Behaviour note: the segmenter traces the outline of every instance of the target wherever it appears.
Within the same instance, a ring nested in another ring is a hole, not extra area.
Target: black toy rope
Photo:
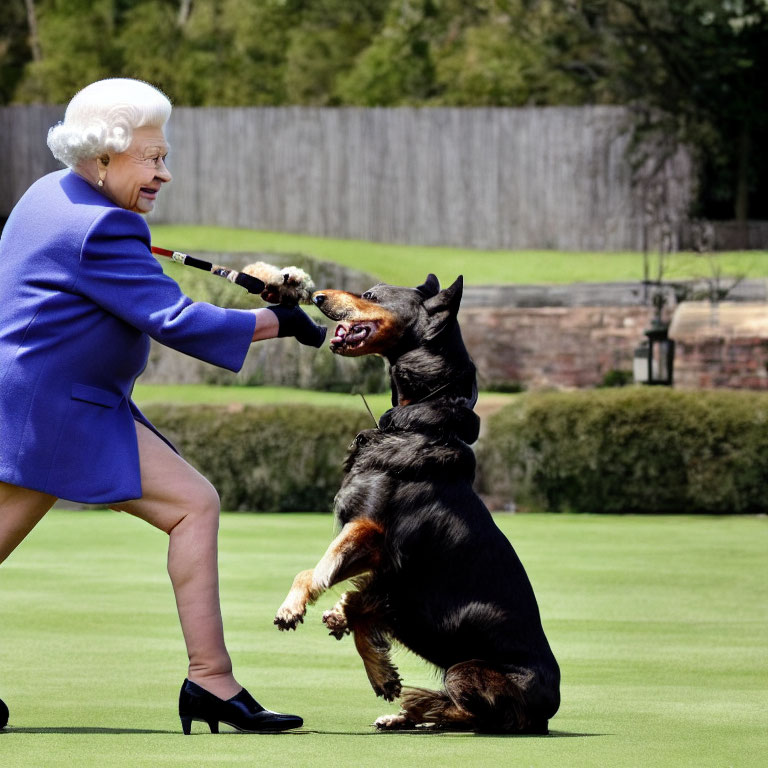
[[[252,294],[261,294],[266,287],[265,283],[256,277],[205,261],[177,251],[173,251],[151,245],[151,253],[169,258],[176,262],[212,273],[240,286]]]

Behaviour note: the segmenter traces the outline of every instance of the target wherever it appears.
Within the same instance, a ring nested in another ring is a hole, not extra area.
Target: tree
[[[572,15],[582,29],[590,31],[599,63],[591,68],[595,83],[600,82],[616,102],[632,104],[644,109],[646,126],[677,136],[695,149],[701,171],[701,214],[710,217],[733,216],[741,221],[753,214],[768,217],[768,157],[762,149],[768,139],[768,21],[768,0],[581,0],[572,6]]]
[[[424,104],[447,104],[459,106],[508,106],[532,104],[574,103],[586,97],[556,65],[557,51],[555,31],[568,20],[555,0],[391,0],[383,26],[349,71],[339,78],[339,93],[344,102],[368,105]]]
[[[370,42],[383,23],[389,0],[359,0],[353,4],[345,0],[309,0],[304,2],[298,23],[290,29],[288,46],[285,56],[284,82],[287,100],[291,103],[322,105],[339,104],[341,100],[337,92],[337,78],[352,67],[357,56]]]
[[[174,0],[149,0],[134,4],[121,15],[113,40],[113,47],[120,67],[116,74],[144,80],[155,85],[168,94],[174,102],[177,98],[178,84],[186,68],[181,62],[185,28],[179,25],[179,4]]]
[[[560,64],[566,19],[560,8],[562,4],[548,0],[495,0],[484,4],[477,4],[473,13],[466,13],[462,24],[461,16],[451,13],[447,34],[435,51],[435,63],[437,88],[433,103],[460,105],[512,106],[585,103],[590,93],[575,86],[573,78]]]
[[[91,81],[110,76],[119,70],[119,61],[112,43],[118,7],[114,0],[46,0],[34,4],[38,50],[28,62],[14,95],[14,100],[22,102],[66,103],[75,92]],[[28,11],[32,4],[25,4]]]
[[[0,104],[8,103],[11,99],[19,81],[23,74],[24,68],[31,55],[27,17],[24,3],[20,0],[16,2],[10,2],[0,15]]]
[[[389,5],[384,24],[379,32],[357,58],[350,70],[339,77],[337,90],[343,103],[365,106],[391,106],[401,104],[423,103],[433,94],[434,68],[430,52],[430,39],[434,32],[434,17],[438,14],[434,0],[392,0]]]
[[[768,87],[768,0],[356,0],[54,0],[7,0],[0,21],[0,103],[37,101],[64,103],[86,83],[107,76],[140,77],[163,88],[178,105],[217,105],[348,104],[369,106],[422,105],[489,106],[607,103],[630,105],[641,119],[639,136],[664,136],[693,147],[700,171],[699,217],[768,217]]]

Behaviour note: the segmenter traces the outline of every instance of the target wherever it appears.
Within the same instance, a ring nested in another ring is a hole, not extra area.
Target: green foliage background
[[[768,1],[759,0],[472,0],[186,0],[7,0],[0,15],[0,102],[67,102],[83,85],[106,76],[141,77],[163,88],[176,104],[196,106],[281,105],[285,104],[384,106],[410,105],[495,106],[573,105],[592,103],[628,104],[642,115],[646,131],[672,144],[683,139],[697,151],[701,173],[700,215],[718,218],[768,218],[768,159],[760,149],[768,140],[768,46]]]

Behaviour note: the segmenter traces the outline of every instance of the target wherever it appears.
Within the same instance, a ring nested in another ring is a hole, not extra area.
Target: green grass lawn
[[[594,253],[543,251],[488,251],[454,248],[387,244],[218,227],[170,225],[152,225],[153,244],[182,251],[301,253],[365,271],[393,284],[418,285],[430,270],[444,283],[452,282],[458,274],[463,274],[467,284],[536,284],[549,283],[638,281],[643,279],[643,261],[640,253]],[[768,277],[768,252],[751,251],[718,254],[716,261],[722,274],[749,277]],[[679,253],[671,257],[663,279],[711,278],[713,266],[709,259],[692,253]]]
[[[140,408],[148,404],[163,403],[173,403],[181,405],[207,404],[214,405],[223,405],[235,403],[250,405],[304,404],[310,405],[353,408],[364,411],[365,407],[361,396],[344,393],[336,393],[285,387],[257,386],[221,386],[201,384],[169,385],[158,385],[137,383],[133,392],[133,398]],[[374,414],[378,416],[391,407],[391,396],[388,392],[378,394],[366,394],[365,398]]]
[[[238,676],[265,705],[305,717],[302,731],[277,735],[208,734],[203,724],[195,724],[192,737],[183,737],[175,710],[178,688],[185,673],[185,656],[164,564],[166,536],[137,520],[118,513],[52,511],[0,569],[0,694],[11,706],[10,728],[0,733],[0,766],[64,766],[308,766],[528,766],[562,768],[658,766],[763,766],[768,752],[768,557],[768,522],[759,518],[551,516],[547,515],[498,516],[497,521],[516,546],[536,589],[547,633],[563,670],[562,705],[547,737],[509,737],[430,733],[375,733],[369,723],[394,708],[372,694],[350,638],[338,642],[326,636],[319,615],[338,597],[338,589],[323,597],[296,633],[280,634],[271,619],[296,572],[315,563],[332,535],[331,517],[318,515],[223,515],[221,533],[221,582],[225,623]],[[435,677],[416,657],[401,651],[396,658],[408,684],[435,685]]]
[[[221,386],[200,384],[166,385],[143,384],[138,381],[133,392],[133,398],[140,408],[150,404],[171,403],[182,405],[194,405],[198,404],[221,405],[237,404],[252,405],[302,404],[322,406],[353,408],[363,412],[366,406],[359,394],[325,392],[286,387],[250,386]],[[518,395],[507,393],[480,392],[476,410],[482,416],[512,401]],[[391,394],[387,393],[365,394],[365,399],[376,419],[391,407]]]

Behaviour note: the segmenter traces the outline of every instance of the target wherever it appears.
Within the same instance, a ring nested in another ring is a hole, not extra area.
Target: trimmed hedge
[[[342,479],[342,465],[349,445],[359,431],[373,426],[368,413],[342,408],[323,408],[315,406],[181,406],[153,405],[145,408],[144,413],[176,447],[185,458],[213,483],[221,498],[222,509],[258,511],[329,511]]]
[[[486,420],[484,436],[478,446],[478,489],[492,499],[495,506],[514,504],[555,511],[571,511],[595,513],[768,513],[768,397],[761,393],[738,391],[685,391],[634,387],[626,389],[525,395]]]
[[[526,394],[487,419],[483,436],[477,446],[477,488],[495,509],[511,505],[547,510],[598,513],[768,513],[768,396],[762,393],[726,391],[690,392],[634,387],[628,389]],[[348,446],[358,432],[373,426],[368,414],[350,409],[312,406],[201,406],[151,405],[144,412],[190,462],[212,482],[221,496],[223,510],[329,512],[343,476],[342,466]]]

